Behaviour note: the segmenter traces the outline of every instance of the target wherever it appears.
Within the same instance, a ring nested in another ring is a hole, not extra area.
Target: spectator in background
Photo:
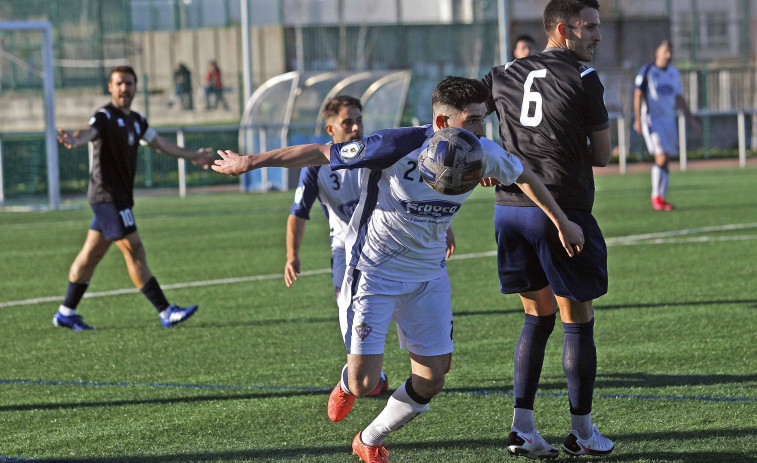
[[[677,109],[681,109],[693,127],[695,134],[699,134],[701,129],[700,125],[691,112],[684,98],[679,71],[671,64],[672,50],[669,41],[663,40],[656,49],[654,62],[645,64],[640,70],[635,79],[634,106],[635,119],[633,127],[636,132],[643,135],[649,151],[655,160],[651,173],[652,181],[651,203],[655,210],[671,210],[675,207],[666,201],[666,196],[669,179],[668,156],[678,156],[676,113]]]
[[[191,72],[184,63],[179,63],[175,69],[173,74],[174,80],[174,94],[169,101],[169,106],[173,106],[177,99],[179,100],[182,110],[193,110],[193,102],[191,78]]]
[[[206,109],[217,109],[219,102],[223,105],[225,110],[229,110],[229,107],[223,96],[224,91],[221,74],[221,71],[215,60],[211,60],[208,65],[208,69],[205,76],[205,87]],[[215,95],[215,100],[211,108],[210,97],[211,95]]]
[[[536,43],[535,39],[531,36],[527,34],[522,34],[516,38],[515,43],[513,50],[513,55],[514,59],[518,59],[529,56],[536,51]]]

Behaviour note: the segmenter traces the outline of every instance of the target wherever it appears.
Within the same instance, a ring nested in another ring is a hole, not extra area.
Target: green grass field
[[[285,224],[292,193],[236,194],[138,198],[135,213],[151,267],[172,303],[201,305],[199,313],[184,325],[164,330],[146,299],[132,288],[119,251],[113,248],[99,267],[79,311],[97,330],[77,333],[54,328],[50,321],[65,291],[68,268],[83,240],[92,213],[82,200],[77,210],[0,214],[0,461],[171,462],[357,462],[349,447],[352,437],[382,409],[387,397],[359,399],[347,419],[331,424],[325,412],[329,391],[336,382],[345,357],[328,272],[327,222],[315,210],[301,254],[306,274],[289,290],[283,282]],[[609,245],[610,290],[596,302],[596,338],[599,362],[593,419],[617,447],[607,462],[756,462],[757,454],[757,171],[752,169],[673,172],[670,200],[679,207],[671,213],[653,212],[648,201],[648,174],[597,177],[596,215]],[[485,252],[494,250],[492,190],[477,189],[454,220],[459,256],[448,264],[453,290],[456,352],[444,392],[434,399],[429,411],[387,440],[392,462],[507,462],[506,444],[512,413],[512,352],[524,318],[518,297],[499,294],[495,258]],[[558,322],[548,347],[536,412],[537,427],[550,443],[559,446],[569,430],[567,391],[561,365],[562,333]],[[385,363],[392,390],[409,376],[407,353],[398,349],[395,334],[388,338]]]

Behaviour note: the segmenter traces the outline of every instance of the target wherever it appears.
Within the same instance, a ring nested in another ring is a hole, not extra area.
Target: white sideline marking
[[[731,231],[757,228],[757,223],[745,223],[677,230],[663,232],[633,235],[605,239],[608,246],[619,245],[637,245],[716,242],[751,240],[757,239],[757,235],[711,236],[686,237],[684,236],[712,232]],[[240,277],[162,285],[162,289],[178,289],[216,285],[230,284],[283,278],[284,274],[274,274]],[[51,296],[15,301],[0,302],[0,308],[62,301],[63,296]],[[129,288],[107,291],[86,293],[83,298],[105,297],[139,292],[138,288]],[[496,256],[496,250],[491,251],[451,256],[448,260],[462,260]],[[300,272],[299,276],[309,276],[330,273],[330,268]]]

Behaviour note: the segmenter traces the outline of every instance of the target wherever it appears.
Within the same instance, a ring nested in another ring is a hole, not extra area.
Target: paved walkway
[[[717,169],[720,168],[734,168],[739,167],[739,160],[735,158],[721,159],[691,160],[687,161],[687,170]],[[651,160],[635,163],[628,163],[626,166],[626,173],[650,172],[653,164]],[[612,164],[606,167],[594,168],[594,175],[606,175],[619,174],[619,164]],[[757,167],[757,157],[747,157],[747,167]],[[678,161],[671,162],[669,167],[671,171],[680,171],[680,164]]]

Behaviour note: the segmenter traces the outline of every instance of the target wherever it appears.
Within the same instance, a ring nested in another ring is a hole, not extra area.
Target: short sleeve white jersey
[[[349,267],[395,281],[430,281],[446,271],[446,234],[454,217],[470,193],[459,195],[443,195],[431,189],[421,178],[418,168],[418,155],[420,150],[416,149],[403,156],[395,153],[382,158],[381,153],[375,153],[371,146],[372,141],[370,137],[365,140],[364,154],[359,162],[342,162],[338,156],[332,156],[332,168],[351,168],[358,165],[365,167],[360,203],[352,217],[347,234],[346,248]],[[494,177],[506,184],[511,184],[521,175],[523,167],[519,159],[505,152],[498,144],[486,139],[480,139],[487,154],[487,168],[484,177]]]
[[[331,247],[335,249],[344,248],[344,240],[350,219],[358,203],[360,195],[360,181],[363,171],[362,169],[331,170],[330,166],[315,166],[302,168],[290,214],[308,220],[310,219],[310,211],[317,197],[319,201],[324,214],[329,222]]]
[[[644,97],[642,101],[642,114],[648,116],[651,122],[662,119],[674,119],[676,115],[676,97],[683,94],[680,73],[673,65],[669,65],[664,70],[651,63],[649,63],[641,68],[635,79],[635,87],[643,92]]]

